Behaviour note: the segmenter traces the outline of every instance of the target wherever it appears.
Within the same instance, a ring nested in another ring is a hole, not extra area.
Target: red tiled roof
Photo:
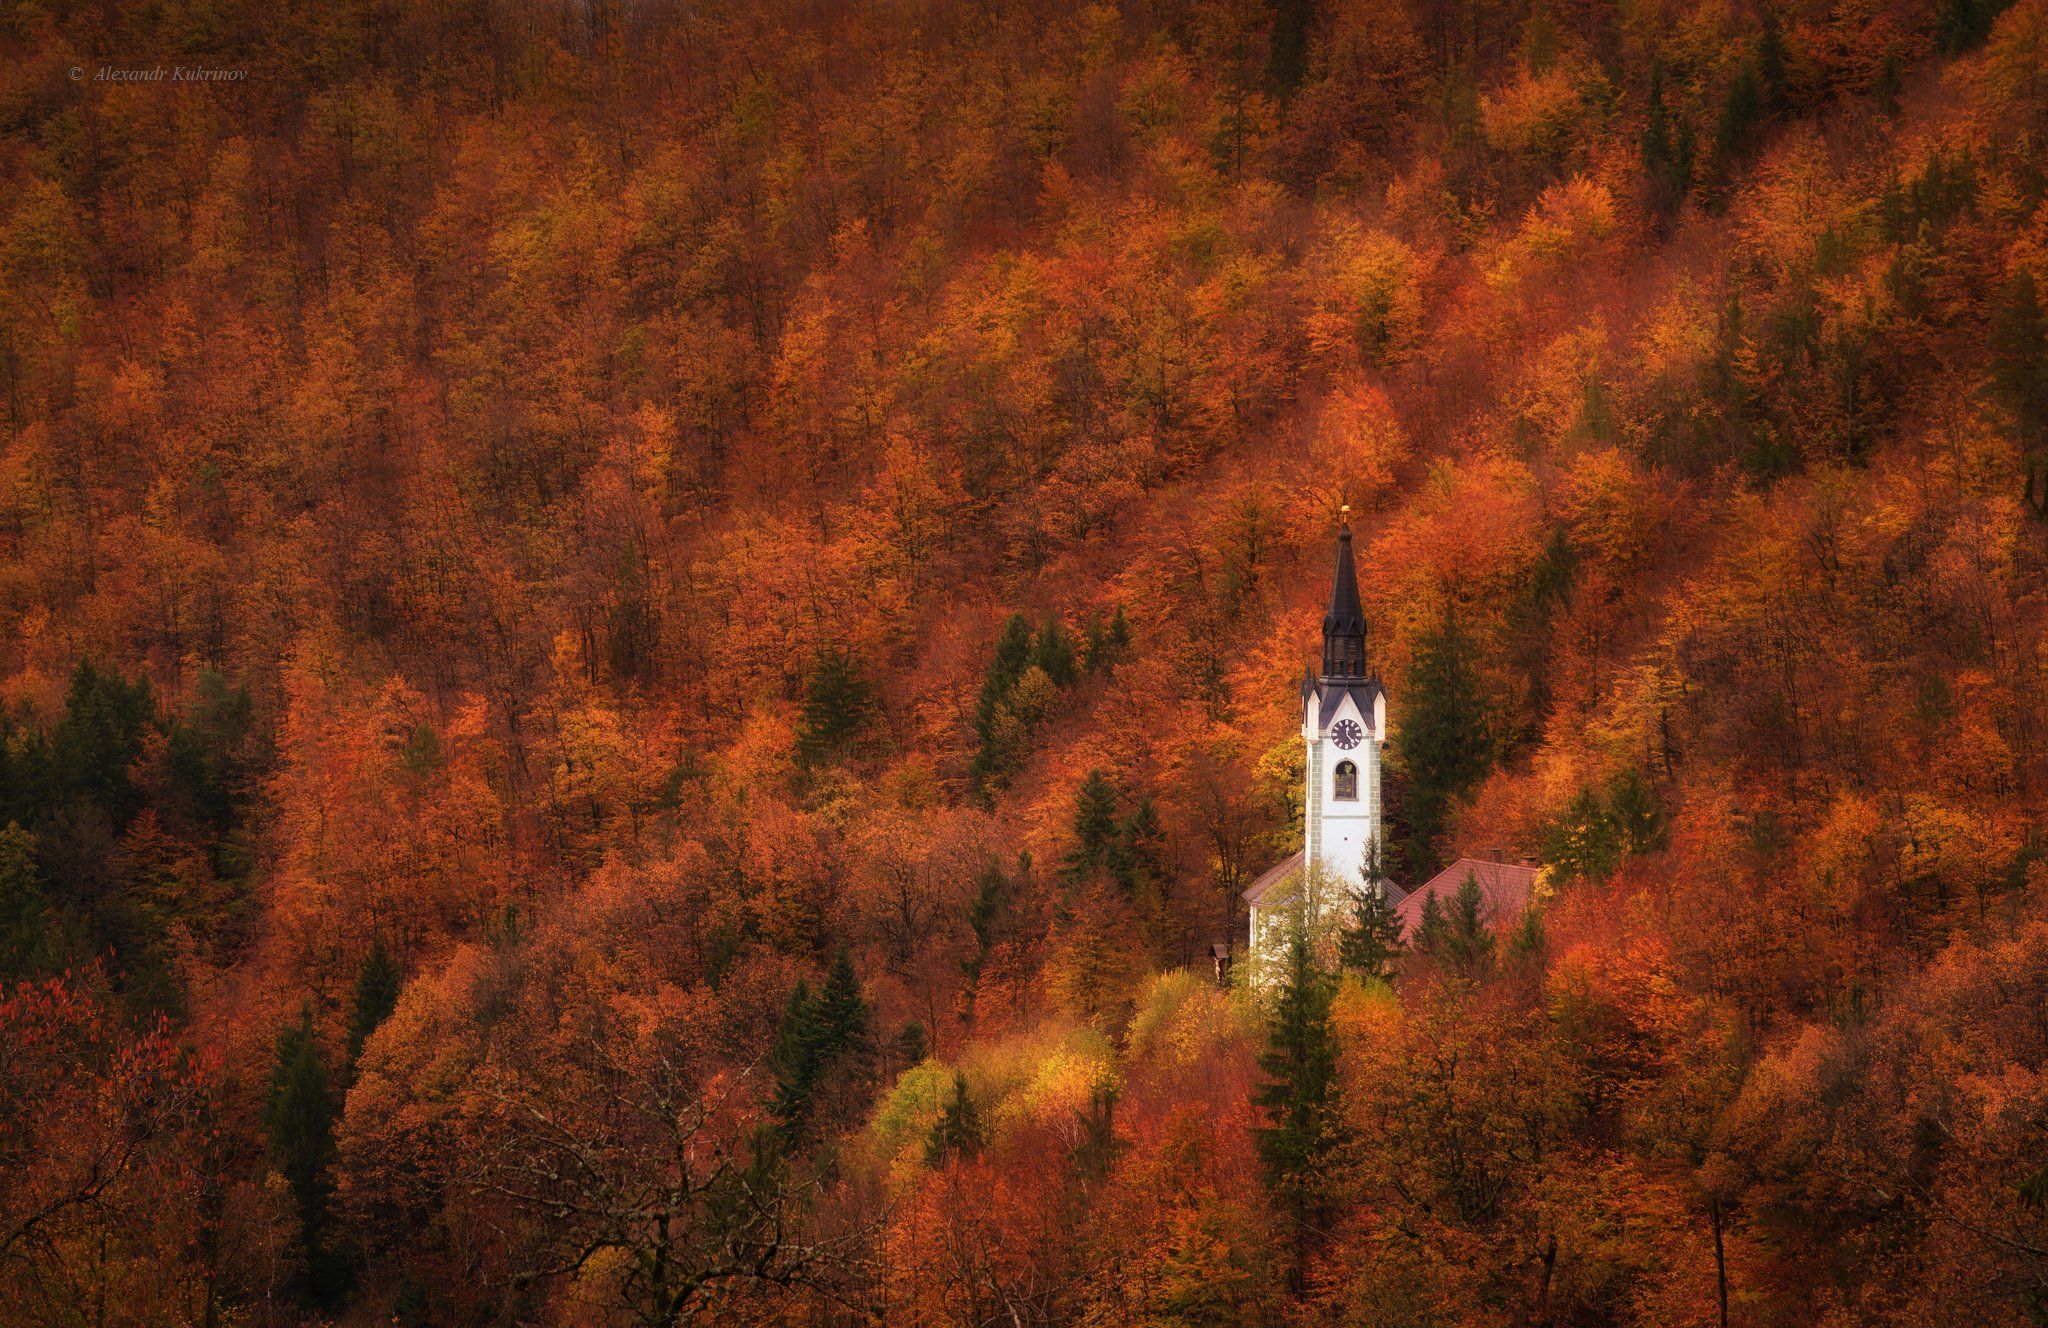
[[[1403,925],[1403,936],[1411,940],[1420,926],[1423,909],[1431,894],[1440,895],[1440,907],[1448,907],[1468,874],[1474,877],[1484,897],[1482,912],[1493,928],[1502,929],[1518,924],[1530,900],[1537,872],[1534,866],[1499,863],[1462,857],[1413,891],[1394,910]]]

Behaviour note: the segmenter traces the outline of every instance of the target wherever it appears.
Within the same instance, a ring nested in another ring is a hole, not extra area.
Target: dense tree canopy
[[[0,17],[0,1324],[1274,1324],[2032,1325],[2048,1299],[2048,913],[2048,5],[2041,0],[1533,3],[1510,0],[1126,0],[1122,3],[46,3]],[[1389,875],[1406,886],[1461,854],[1546,859],[1526,917],[1446,896],[1410,936],[1363,881],[1328,954],[1305,946],[1282,985],[1215,984],[1211,945],[1243,938],[1242,889],[1301,845],[1299,699],[1340,505],[1350,505],[1373,666],[1389,690]]]

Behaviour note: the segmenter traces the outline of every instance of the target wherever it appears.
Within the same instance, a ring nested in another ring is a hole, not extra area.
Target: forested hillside
[[[24,0],[0,12],[0,1324],[13,1325],[1551,1325],[2042,1325],[2048,1294],[2048,0],[1124,0],[1123,4],[618,0]],[[1390,871],[1411,884],[1461,854],[1542,858],[1540,904],[1509,928],[1453,909],[1397,951],[1362,907],[1328,973],[1305,947],[1268,989],[1214,984],[1209,945],[1243,933],[1242,889],[1301,844],[1298,682],[1312,662],[1344,503],[1389,715]]]

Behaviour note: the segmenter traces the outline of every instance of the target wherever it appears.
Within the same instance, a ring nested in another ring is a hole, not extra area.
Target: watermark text
[[[160,65],[133,67],[103,65],[93,69],[75,66],[70,68],[69,75],[72,82],[92,81],[99,83],[234,83],[247,80],[246,69],[202,66]]]

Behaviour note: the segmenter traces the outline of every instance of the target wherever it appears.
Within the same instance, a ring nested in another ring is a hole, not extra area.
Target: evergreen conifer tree
[[[1082,666],[1088,673],[1111,672],[1128,652],[1131,640],[1129,626],[1122,607],[1118,605],[1107,621],[1097,616],[1089,620],[1082,650]]]
[[[1098,870],[1114,872],[1120,840],[1117,790],[1101,770],[1092,770],[1077,789],[1072,825],[1075,844],[1067,855],[1066,868],[1070,876],[1080,878]]]
[[[952,1095],[927,1140],[926,1158],[929,1165],[939,1166],[952,1157],[971,1157],[978,1153],[985,1139],[984,1130],[979,1113],[963,1074],[955,1070]]]
[[[2044,315],[2037,285],[2032,274],[2022,269],[2008,282],[1992,312],[1986,345],[1991,353],[1994,386],[2012,408],[2025,434],[2033,440],[2048,431],[2048,320]]]
[[[1662,65],[1653,61],[1650,75],[1645,128],[1640,144],[1644,173],[1656,187],[1659,205],[1670,209],[1680,203],[1691,186],[1692,144],[1690,125],[1680,116],[1677,131],[1672,128],[1672,117],[1664,101]]]
[[[1491,928],[1484,895],[1474,873],[1468,872],[1445,912],[1443,934],[1436,948],[1439,959],[1465,977],[1478,978],[1491,968],[1496,943]]]
[[[1740,67],[1727,89],[1716,128],[1714,164],[1719,182],[1726,185],[1736,163],[1747,150],[1765,113],[1765,93],[1755,60],[1746,60]]]
[[[1151,798],[1145,796],[1120,826],[1114,865],[1119,875],[1119,882],[1128,897],[1161,890],[1167,877],[1166,839]]]
[[[1938,43],[1945,53],[1952,55],[1968,50],[1988,36],[1998,15],[2008,0],[1942,0],[1937,7],[1935,24]]]
[[[1900,97],[1903,91],[1903,69],[1896,53],[1887,53],[1880,69],[1879,75],[1871,90],[1871,95],[1881,113],[1891,119],[1896,119],[1901,111]]]
[[[1775,9],[1766,4],[1762,9],[1763,28],[1759,37],[1755,61],[1761,110],[1767,115],[1777,115],[1786,108],[1786,50],[1783,35]]]
[[[1119,1151],[1115,1133],[1115,1108],[1118,1097],[1116,1088],[1109,1084],[1098,1084],[1091,1092],[1088,1105],[1080,1114],[1081,1137],[1074,1149],[1073,1156],[1077,1171],[1086,1180],[1098,1182],[1107,1176]]]
[[[337,1109],[312,1024],[311,1006],[306,1007],[297,1023],[285,1026],[275,1044],[268,1096],[263,1116],[272,1161],[288,1185],[297,1213],[305,1270],[302,1289],[310,1299],[323,1299],[335,1289],[337,1266],[326,1247],[325,1237],[332,1186],[330,1168],[334,1152],[333,1128]]]
[[[1616,777],[1610,786],[1608,798],[1608,816],[1622,849],[1630,854],[1653,851],[1663,847],[1667,838],[1663,810],[1652,787],[1639,771],[1630,767]]]
[[[1681,193],[1690,193],[1694,185],[1699,152],[1697,132],[1690,117],[1682,114],[1675,117],[1676,127],[1674,132],[1670,177]]]
[[[1442,903],[1436,892],[1431,892],[1425,898],[1415,934],[1415,947],[1418,952],[1437,958],[1445,935],[1447,923]]]
[[[0,985],[30,976],[44,966],[50,918],[36,865],[36,838],[17,824],[9,823],[0,829]]]
[[[351,1002],[347,1041],[347,1064],[352,1070],[369,1036],[393,1013],[400,990],[401,977],[397,964],[380,934],[373,937],[370,947],[358,970]]]
[[[805,697],[798,727],[798,755],[807,764],[815,764],[837,753],[868,723],[875,703],[874,690],[857,660],[845,651],[829,650],[820,653],[806,685]]]
[[[991,861],[984,868],[978,880],[976,893],[966,912],[966,919],[975,939],[975,951],[962,960],[962,971],[971,982],[977,978],[989,954],[1002,938],[1012,892],[1010,883],[998,864]]]
[[[1993,387],[2014,413],[2023,452],[2024,496],[2037,515],[2048,518],[2048,324],[2034,277],[2024,270],[2013,276],[1992,311],[1987,340],[1991,357]]]
[[[1618,863],[1621,851],[1612,819],[1598,795],[1592,789],[1581,789],[1547,830],[1545,841],[1545,857],[1561,874],[1596,880],[1604,880]]]
[[[978,746],[970,772],[984,798],[1007,782],[1024,758],[1024,743],[1028,733],[1010,707],[1013,695],[1030,664],[1035,640],[1028,620],[1021,614],[1013,614],[998,640],[977,698],[975,720]]]
[[[1339,937],[1339,957],[1343,966],[1369,979],[1384,982],[1392,980],[1395,961],[1403,949],[1400,920],[1388,898],[1379,866],[1377,845],[1369,845],[1359,885],[1349,890],[1351,906]]]
[[[1276,0],[1268,44],[1268,81],[1272,91],[1283,99],[1292,95],[1300,86],[1307,71],[1310,36],[1316,17],[1315,0]]]
[[[1295,1238],[1291,1273],[1298,1290],[1314,1239],[1325,1229],[1332,1205],[1331,1167],[1346,1136],[1337,1073],[1337,1043],[1331,1014],[1335,983],[1317,966],[1304,919],[1296,919],[1289,933],[1268,1018],[1267,1045],[1257,1059],[1265,1081],[1255,1090],[1254,1101],[1266,1118],[1256,1131],[1256,1142],[1270,1191]]]
[[[1419,874],[1434,862],[1435,846],[1447,823],[1454,802],[1475,787],[1489,770],[1493,754],[1487,711],[1482,691],[1477,647],[1452,612],[1447,611],[1419,642],[1407,681],[1406,709],[1399,737],[1399,752],[1406,781],[1403,808],[1410,836],[1408,865]]]
[[[95,802],[119,830],[125,828],[141,806],[141,792],[134,787],[129,772],[142,753],[146,733],[156,719],[154,696],[146,678],[129,684],[117,674],[99,672],[90,662],[81,660],[73,672],[65,712],[51,734],[50,749],[59,783],[66,793]]]
[[[931,1052],[923,1023],[915,1018],[906,1022],[894,1037],[891,1052],[895,1064],[905,1068],[917,1066],[925,1060]]]
[[[777,1081],[769,1109],[780,1124],[785,1140],[800,1139],[810,1131],[815,1117],[837,1122],[850,1093],[863,1086],[873,1058],[872,1017],[848,951],[842,947],[836,954],[822,986],[814,994],[807,981],[799,979],[786,1007],[771,1061]]]
[[[208,667],[199,673],[196,697],[164,735],[164,766],[168,781],[183,806],[216,836],[226,836],[234,827],[243,805],[247,778],[243,754],[253,723],[253,708],[248,687],[230,687],[225,677]]]
[[[1633,768],[1622,771],[1612,782],[1604,799],[1592,789],[1581,789],[1545,831],[1545,857],[1562,875],[1601,880],[1612,874],[1626,855],[1656,850],[1664,846],[1666,835],[1662,808],[1649,782]]]
[[[1067,687],[1073,683],[1079,672],[1078,660],[1074,643],[1056,616],[1048,614],[1032,644],[1029,663],[1041,669],[1057,687]]]
[[[769,1111],[789,1131],[800,1132],[808,1116],[821,1067],[823,1042],[815,1001],[808,981],[799,977],[786,1004],[770,1060],[776,1082]]]
[[[870,1012],[848,948],[842,945],[835,954],[815,1003],[814,1015],[825,1058],[844,1064],[862,1065],[872,1051]]]
[[[993,724],[997,709],[1020,678],[1030,659],[1033,637],[1028,619],[1022,613],[1011,616],[998,640],[977,699],[976,722],[984,737]]]

